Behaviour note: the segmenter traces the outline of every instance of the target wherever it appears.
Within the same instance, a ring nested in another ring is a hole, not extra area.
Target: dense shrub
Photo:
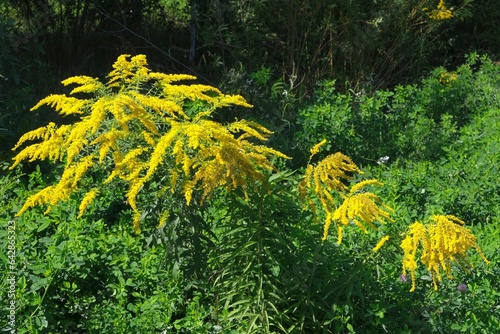
[[[330,152],[340,151],[349,152],[355,161],[365,164],[376,162],[380,157],[387,156],[392,160],[417,161],[434,160],[444,155],[446,149],[458,139],[460,129],[470,122],[472,118],[490,108],[499,108],[500,101],[496,92],[500,86],[499,67],[493,64],[488,58],[471,55],[466,63],[453,72],[448,72],[442,68],[436,69],[418,85],[399,86],[391,90],[382,90],[370,95],[363,91],[352,91],[346,94],[336,92],[332,82],[322,82],[316,91],[314,102],[300,111],[297,122],[300,128],[297,134],[297,139],[302,150],[325,138],[331,141]]]

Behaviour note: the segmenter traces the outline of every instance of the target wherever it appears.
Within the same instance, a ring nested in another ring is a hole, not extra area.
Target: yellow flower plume
[[[78,218],[80,218],[83,214],[88,206],[90,205],[97,195],[98,195],[99,191],[97,188],[93,188],[88,192],[86,194],[83,198],[79,207],[79,213],[77,217]]]
[[[390,236],[384,236],[384,237],[380,239],[380,240],[372,250],[372,253],[375,253],[379,251],[383,246],[390,238]]]
[[[415,275],[418,268],[417,257],[420,253],[420,262],[425,265],[427,269],[431,274],[435,290],[438,290],[438,282],[442,280],[441,271],[445,273],[448,278],[452,278],[451,272],[453,264],[458,264],[465,268],[474,266],[467,259],[467,251],[473,247],[477,251],[485,262],[489,263],[476,241],[476,237],[464,226],[464,222],[456,217],[451,215],[436,215],[431,218],[429,223],[425,225],[417,221],[409,227],[409,231],[405,238],[401,243],[401,247],[404,251],[403,266],[403,275],[406,275],[409,270],[412,280],[411,292],[415,291],[416,283]],[[422,250],[418,252],[421,245]]]
[[[312,157],[318,153],[319,153],[320,150],[322,146],[324,146],[327,142],[326,138],[325,140],[324,138],[321,142],[313,146],[310,150],[310,155],[309,162],[311,161]]]
[[[375,230],[377,229],[373,222],[378,222],[382,223],[386,220],[393,221],[390,217],[391,208],[385,205],[378,196],[370,192],[358,192],[364,187],[368,185],[377,185],[381,186],[384,185],[376,180],[365,180],[354,185],[347,196],[344,196],[344,202],[337,208],[333,214],[332,220],[339,222],[343,225],[346,226],[352,223],[359,227],[364,233],[368,233],[367,226]],[[327,236],[331,221],[327,221],[324,226],[324,230],[323,241]],[[338,244],[342,240],[340,234]]]

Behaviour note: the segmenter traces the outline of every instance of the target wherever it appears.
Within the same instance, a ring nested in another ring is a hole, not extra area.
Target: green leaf
[[[51,223],[52,222],[48,219],[46,218],[42,218],[37,222],[41,223],[37,229],[37,232],[40,232],[46,229]]]

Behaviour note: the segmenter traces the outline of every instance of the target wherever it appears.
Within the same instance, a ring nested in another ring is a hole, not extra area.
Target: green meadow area
[[[500,10],[496,1],[448,0],[369,1],[185,0],[59,0],[21,1],[5,0],[0,5],[0,331],[7,333],[410,333],[496,333],[500,332]]]

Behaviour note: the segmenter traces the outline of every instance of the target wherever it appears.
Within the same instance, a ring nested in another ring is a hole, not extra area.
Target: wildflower
[[[375,230],[377,229],[373,223],[376,221],[383,222],[384,220],[393,221],[390,217],[390,211],[393,210],[381,202],[379,197],[372,193],[368,192],[357,193],[368,184],[383,185],[376,180],[366,180],[354,185],[347,196],[345,196],[344,201],[335,211],[333,214],[333,220],[337,221],[345,225],[347,225],[352,222],[360,228],[364,233],[368,233],[367,226]],[[382,244],[389,238],[387,238]]]
[[[415,290],[415,274],[418,267],[417,260],[417,253],[419,246],[423,246],[420,255],[420,262],[426,266],[432,277],[435,291],[438,287],[437,282],[442,280],[441,272],[444,272],[448,278],[452,278],[451,272],[453,264],[460,264],[466,271],[468,267],[474,267],[467,260],[467,251],[473,247],[477,251],[485,262],[489,263],[482,252],[476,241],[476,237],[467,229],[463,225],[465,223],[456,217],[449,215],[445,216],[441,215],[436,215],[431,218],[429,223],[425,225],[419,222],[412,224],[409,228],[409,232],[401,244],[404,251],[403,266],[403,275],[406,275],[407,271],[411,272],[412,282],[411,292]]]
[[[168,219],[170,214],[168,210],[164,210],[160,216],[159,222],[157,228],[160,229],[164,227]]]
[[[98,194],[99,192],[100,191],[96,188],[94,188],[89,191],[89,193],[88,191],[82,200],[80,205],[79,208],[79,213],[77,217],[78,218],[80,218],[83,214],[86,209],[92,202]]]
[[[372,252],[374,253],[378,252],[378,249],[379,251],[381,247],[385,244],[387,240],[389,240],[390,237],[388,236],[386,236],[382,238],[373,249]]]
[[[451,73],[447,72],[445,73],[441,73],[439,80],[440,83],[444,85],[448,85],[449,84],[453,81],[455,81],[457,80],[457,76],[455,73]]]
[[[427,11],[427,7],[423,9],[426,10],[426,13],[430,19],[435,20],[444,20],[449,19],[453,17],[453,15],[452,11],[448,9],[445,5],[444,0],[440,0],[439,4],[438,4],[437,8],[430,11]]]
[[[351,190],[347,193],[348,187],[343,181],[353,179],[352,174],[356,172],[361,173],[363,172],[354,164],[350,158],[339,152],[328,156],[319,162],[315,166],[311,164],[308,165],[303,179],[299,186],[300,195],[306,204],[311,208],[315,220],[317,220],[316,209],[316,203],[310,198],[316,198],[324,212],[325,216],[322,240],[326,240],[331,224],[334,223],[340,223],[345,226],[350,224],[351,222],[355,224],[367,233],[365,224],[372,228],[376,229],[372,222],[382,219],[391,220],[388,213],[380,208],[385,208],[390,211],[375,194],[368,192],[361,192],[362,188],[368,185],[383,185],[376,180],[368,180],[360,182],[352,186]],[[315,154],[326,141],[322,141],[311,149],[311,153]],[[338,245],[342,240],[342,230],[341,225],[337,224],[338,236]],[[335,193],[345,201],[338,207],[338,200],[334,196]]]
[[[313,156],[318,153],[321,147],[327,143],[327,141],[328,140],[324,139],[322,141],[314,146],[310,149],[310,155],[309,162]]]
[[[384,157],[380,157],[377,161],[377,164],[382,165],[382,164],[386,164],[389,161],[390,157],[388,156],[382,156]]]
[[[408,279],[406,275],[405,274],[401,274],[400,277],[400,281],[404,283],[407,283]]]
[[[93,93],[105,88],[104,84],[103,84],[96,78],[85,76],[75,76],[77,77],[72,77],[62,81],[63,85],[77,84],[80,86],[73,89],[69,94],[72,95],[78,93]]]
[[[72,124],[58,126],[53,123],[27,133],[21,137],[14,149],[18,149],[29,141],[40,140],[23,148],[14,158],[13,168],[24,160],[32,161],[46,159],[66,162],[58,184],[49,186],[28,198],[17,215],[36,205],[54,205],[69,198],[71,194],[79,190],[84,176],[94,169],[104,169],[107,174],[102,185],[107,184],[118,178],[128,184],[126,199],[134,212],[133,223],[137,232],[142,219],[139,196],[143,188],[159,173],[166,173],[161,189],[180,190],[189,205],[197,191],[201,192],[201,203],[221,186],[230,190],[241,188],[246,198],[248,188],[265,179],[264,171],[274,169],[270,157],[289,158],[282,153],[262,145],[255,144],[255,140],[266,141],[272,133],[262,125],[242,120],[224,125],[210,119],[214,109],[226,106],[252,107],[242,96],[224,94],[214,87],[199,84],[187,85],[176,84],[180,81],[197,79],[189,75],[174,75],[152,72],[148,69],[145,55],[133,56],[121,55],[115,63],[106,83],[101,83],[98,79],[85,76],[72,77],[62,81],[64,85],[77,85],[69,94],[92,94],[88,100],[64,95],[50,95],[36,104],[31,110],[47,105],[54,107],[61,115],[76,115],[81,118]],[[97,187],[84,195],[80,205],[80,216],[99,193]],[[184,112],[186,101],[199,101],[202,110],[193,115]],[[160,216],[158,227],[163,226],[168,218],[168,211]]]

